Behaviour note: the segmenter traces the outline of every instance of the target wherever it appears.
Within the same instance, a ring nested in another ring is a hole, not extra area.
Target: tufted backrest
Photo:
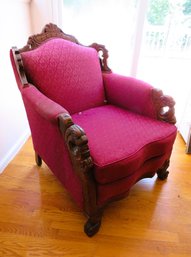
[[[72,42],[59,38],[54,38],[45,42],[34,50],[28,51],[21,54],[25,71],[28,81],[34,85],[43,93],[48,97],[61,105],[72,114],[78,112],[94,107],[99,106],[104,104],[104,92],[101,69],[97,52],[95,49],[76,44]]]

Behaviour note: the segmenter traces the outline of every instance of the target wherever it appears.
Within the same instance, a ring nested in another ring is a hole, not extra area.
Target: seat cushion
[[[150,159],[163,156],[161,155],[170,155],[175,138],[177,129],[174,125],[163,122],[122,109],[112,105],[108,105],[94,108],[72,115],[74,122],[83,128],[87,134],[90,151],[95,167],[95,178],[97,182],[103,184],[110,183],[131,175],[134,171],[139,169],[144,163]]]
[[[33,84],[44,94],[49,98],[61,105],[71,113],[73,113],[97,106],[104,105],[104,92],[102,76],[98,54],[96,50],[90,47],[81,46],[69,41],[59,38],[55,38],[45,42],[36,49],[21,53],[26,74],[29,82]]]

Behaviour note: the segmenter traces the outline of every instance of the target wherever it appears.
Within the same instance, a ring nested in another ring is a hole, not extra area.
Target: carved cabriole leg
[[[42,160],[40,156],[39,156],[37,152],[35,152],[35,158],[36,164],[40,167],[42,164]]]
[[[157,170],[157,174],[159,179],[162,180],[164,180],[168,177],[169,171],[167,171],[167,170],[169,166],[170,161],[168,160],[166,160],[161,168]]]
[[[75,124],[74,124],[70,115],[66,113],[66,114],[59,115],[58,119],[59,123],[59,127],[64,139],[68,149],[73,166],[76,173],[79,177],[81,181],[83,193],[84,207],[84,211],[88,218],[88,219],[84,226],[84,232],[90,237],[97,233],[100,227],[101,223],[102,211],[97,207],[96,200],[96,184],[93,177],[93,168],[94,168],[88,145],[88,140],[86,135],[82,128]]]

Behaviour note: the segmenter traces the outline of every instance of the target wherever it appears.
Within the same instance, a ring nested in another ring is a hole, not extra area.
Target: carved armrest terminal
[[[174,109],[175,103],[174,99],[170,96],[164,95],[163,94],[162,90],[157,89],[153,89],[153,97],[154,103],[156,108],[157,116],[158,119],[169,123],[174,124],[176,123],[175,112],[175,107]]]

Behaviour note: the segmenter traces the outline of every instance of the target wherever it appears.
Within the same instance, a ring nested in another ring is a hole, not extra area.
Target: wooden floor
[[[146,179],[141,181],[133,187],[128,197],[124,200],[113,203],[106,209],[103,217],[102,226],[98,234],[92,238],[88,238],[83,232],[83,225],[86,219],[77,208],[67,193],[50,171],[44,163],[40,169],[35,165],[32,147],[31,139],[29,139],[18,155],[8,166],[0,177],[0,257],[16,257],[21,256],[31,257],[46,256],[57,257],[61,256],[92,257],[156,257],[160,256],[177,257],[191,257],[191,156],[184,153],[185,147],[181,137],[178,135],[171,160],[170,173],[167,182],[158,181],[155,177],[151,179]]]

